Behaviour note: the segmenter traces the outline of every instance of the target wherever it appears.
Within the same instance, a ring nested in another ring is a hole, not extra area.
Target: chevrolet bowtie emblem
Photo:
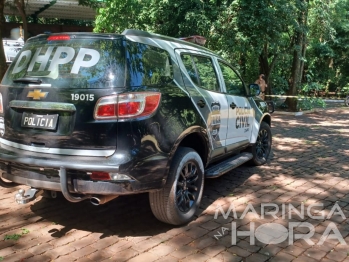
[[[47,96],[48,92],[41,92],[41,90],[37,89],[33,90],[35,91],[30,91],[27,96],[27,97],[32,98],[35,100],[40,100],[41,98],[45,98]]]

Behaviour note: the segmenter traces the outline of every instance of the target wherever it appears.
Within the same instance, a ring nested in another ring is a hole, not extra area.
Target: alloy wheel
[[[184,213],[189,211],[193,205],[196,201],[199,192],[198,189],[200,181],[199,180],[199,174],[197,166],[194,162],[191,161],[186,163],[182,169],[177,181],[176,196],[176,203],[179,210]]]
[[[268,133],[267,130],[263,129],[259,132],[256,143],[256,156],[260,159],[266,159],[269,153],[270,147],[270,138]]]

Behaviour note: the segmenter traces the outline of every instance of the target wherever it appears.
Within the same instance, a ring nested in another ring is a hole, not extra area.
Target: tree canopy
[[[267,76],[268,96],[283,94],[291,96],[287,102],[292,111],[297,109],[296,99],[291,98],[300,95],[309,95],[320,91],[327,92],[339,91],[343,93],[349,92],[349,61],[345,58],[349,55],[347,14],[349,10],[349,0],[175,0],[79,0],[80,4],[90,6],[98,9],[98,13],[95,23],[95,32],[105,32],[120,33],[128,28],[138,29],[175,37],[181,37],[193,35],[203,35],[207,40],[206,46],[221,55],[239,70],[246,82],[253,82],[261,72]],[[19,3],[23,0],[15,0]]]
[[[346,69],[349,65],[346,58],[348,53],[346,41],[348,26],[346,21],[349,8],[348,0],[213,0],[179,0],[175,1],[165,0],[106,0],[97,17],[95,32],[121,32],[128,27],[176,37],[180,37],[198,34],[207,38],[207,47],[215,51],[230,61],[234,66],[238,68],[247,82],[252,82],[260,72],[266,74],[269,88],[268,94],[287,94],[291,96],[295,96],[323,90],[325,92],[340,90],[347,93],[349,77]],[[289,99],[288,103],[292,110],[296,110],[296,104]]]

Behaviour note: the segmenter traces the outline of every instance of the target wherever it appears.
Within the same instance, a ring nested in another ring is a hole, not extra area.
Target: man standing
[[[267,86],[265,79],[265,75],[264,74],[260,74],[258,79],[254,82],[260,86],[261,93],[260,93],[259,97],[263,99],[264,101],[265,97],[265,93]]]

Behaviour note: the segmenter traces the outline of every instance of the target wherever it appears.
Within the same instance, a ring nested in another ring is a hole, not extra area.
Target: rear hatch
[[[8,70],[1,83],[0,130],[0,142],[6,145],[34,152],[38,152],[69,155],[106,156],[113,154],[116,149],[117,141],[117,118],[104,120],[95,116],[95,107],[101,97],[109,96],[123,91],[125,84],[125,51],[123,37],[117,35],[113,36],[101,34],[64,34],[42,35],[29,39]]]

